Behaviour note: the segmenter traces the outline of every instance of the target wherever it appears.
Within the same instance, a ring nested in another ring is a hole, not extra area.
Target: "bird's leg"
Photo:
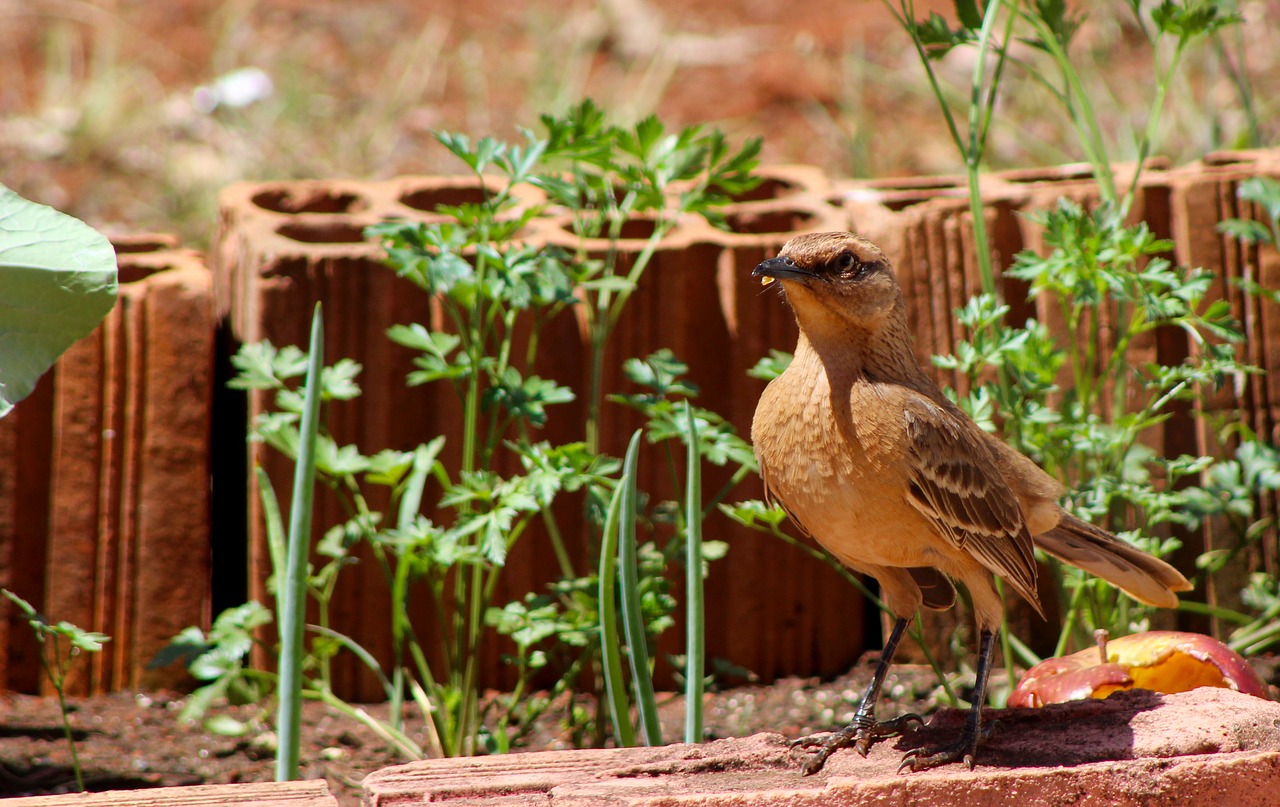
[[[853,746],[864,758],[876,741],[901,734],[912,722],[918,724],[923,722],[919,715],[907,714],[886,722],[877,722],[875,718],[875,706],[898,644],[909,622],[906,618],[898,617],[887,640],[869,685],[851,723],[839,731],[814,734],[794,740],[791,747],[817,748],[816,752],[807,759],[803,767],[804,773],[810,775],[820,770],[831,755],[838,749]]]
[[[980,634],[980,647],[973,701],[959,739],[953,744],[930,750],[919,748],[907,752],[899,768],[899,772],[909,769],[913,771],[926,770],[954,762],[962,762],[970,769],[974,768],[978,744],[987,736],[981,727],[981,711],[986,699],[986,692],[995,644],[995,631],[984,628]]]

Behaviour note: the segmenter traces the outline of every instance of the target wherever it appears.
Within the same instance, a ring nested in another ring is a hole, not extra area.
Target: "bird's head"
[[[882,251],[869,241],[853,234],[832,232],[800,235],[787,242],[777,257],[762,262],[752,272],[752,276],[761,278],[764,284],[779,281],[803,329],[850,326],[874,331],[891,315],[902,308],[901,293],[888,260]]]

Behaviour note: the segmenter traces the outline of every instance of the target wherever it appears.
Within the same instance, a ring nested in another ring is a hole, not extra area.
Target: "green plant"
[[[702,506],[702,455],[700,449],[699,428],[691,407],[686,400],[684,408],[685,423],[689,439],[686,451],[686,482],[684,508],[684,516],[686,527],[686,646],[684,675],[686,683],[685,698],[686,702],[685,743],[697,743],[703,740],[703,702],[705,659],[705,629],[703,579],[706,554],[703,533],[704,512]]]
[[[216,734],[240,736],[250,728],[246,724],[225,714],[209,714],[217,700],[224,699],[233,704],[258,703],[276,686],[276,673],[245,666],[251,650],[259,641],[257,631],[272,622],[272,613],[258,602],[249,602],[226,610],[216,617],[207,633],[195,626],[183,629],[148,665],[155,668],[181,661],[195,680],[205,682],[189,696],[179,713],[179,720],[186,722],[201,721],[205,729]]]
[[[1243,337],[1225,302],[1206,300],[1211,278],[1205,272],[1172,267],[1161,254],[1169,249],[1140,224],[1123,225],[1138,190],[1144,160],[1155,148],[1174,75],[1192,43],[1242,20],[1232,3],[1166,1],[1150,8],[1127,2],[1133,25],[1151,47],[1153,83],[1150,105],[1130,155],[1137,161],[1126,188],[1119,188],[1112,169],[1112,152],[1070,48],[1086,17],[1060,2],[994,2],[981,7],[970,0],[956,0],[956,27],[937,14],[918,22],[911,3],[902,0],[893,13],[914,43],[949,130],[968,170],[972,221],[985,292],[957,313],[969,336],[937,363],[962,374],[970,391],[957,399],[969,412],[1075,488],[1069,507],[1126,532],[1158,555],[1177,546],[1168,526],[1197,527],[1206,514],[1193,508],[1196,478],[1205,479],[1215,462],[1209,457],[1160,458],[1142,442],[1142,436],[1228,378],[1253,371],[1236,358],[1234,345]],[[1004,274],[1029,282],[1038,307],[1057,313],[1065,333],[1052,335],[1042,322],[1010,327],[996,287],[977,176],[1007,64],[1016,64],[1060,105],[1093,172],[1101,201],[1093,213],[1066,202],[1036,219],[1045,231],[1047,255],[1021,254]],[[1146,623],[1146,611],[1068,569],[1061,580],[1069,609],[1067,622],[1124,632]],[[977,48],[967,99],[959,105],[967,113],[968,135],[964,137],[932,63],[959,47]],[[1180,327],[1192,346],[1191,357],[1177,365],[1129,367],[1131,345],[1159,327]],[[1037,660],[1005,630],[1007,659],[1017,645],[1024,661]],[[1241,228],[1260,238],[1269,233],[1253,224]],[[1031,49],[1010,50],[1018,36]],[[1063,651],[1070,637],[1064,629],[1057,648]]]
[[[396,693],[408,690],[429,722],[432,752],[445,755],[473,752],[481,730],[479,697],[475,687],[475,661],[489,599],[506,553],[541,509],[550,504],[564,477],[589,471],[589,467],[575,468],[572,446],[558,452],[542,444],[523,446],[529,474],[501,477],[486,468],[463,472],[455,482],[436,459],[444,440],[439,439],[410,451],[387,451],[365,457],[353,446],[339,446],[323,427],[316,437],[316,478],[338,496],[352,516],[327,531],[315,550],[331,560],[308,578],[310,594],[318,602],[319,624],[312,629],[324,642],[312,641],[312,661],[301,666],[310,675],[305,687],[328,702],[334,699],[329,679],[328,656],[342,648],[355,653],[377,674],[394,705],[401,702]],[[368,543],[393,595],[389,604],[396,664],[387,673],[355,640],[331,630],[327,605],[357,542]],[[242,371],[235,384],[252,388],[275,389],[283,411],[266,414],[255,427],[257,437],[295,458],[300,444],[298,395],[286,383],[298,371],[296,359],[304,354],[261,344],[244,348],[236,360]],[[455,643],[444,652],[442,672],[428,661],[409,617],[409,588],[424,585],[436,606],[437,630]],[[320,394],[327,400],[353,399],[359,392],[354,380],[359,368],[348,360],[323,370]],[[448,528],[419,515],[427,478],[434,478],[442,490],[440,508],[455,513]],[[369,487],[388,489],[395,522],[386,525],[383,514],[369,508]],[[396,747],[414,756],[420,753],[413,744],[397,740]],[[400,732],[398,714],[394,712],[388,731]]]
[[[109,639],[105,634],[86,631],[63,620],[54,625],[35,610],[28,602],[6,589],[0,589],[1,593],[18,607],[41,646],[40,657],[41,668],[57,693],[64,735],[70,750],[73,770],[78,790],[85,791],[85,786],[74,737],[71,729],[65,693],[65,683],[72,659],[81,652],[98,652]]]
[[[1276,525],[1274,517],[1258,514],[1258,498],[1280,491],[1280,450],[1259,440],[1247,429],[1238,425],[1230,430],[1237,433],[1238,442],[1233,458],[1219,460],[1206,470],[1202,484],[1188,490],[1190,509],[1202,518],[1219,517],[1218,525],[1226,526],[1217,546],[1197,557],[1197,566],[1211,579],[1241,560],[1241,554],[1257,549],[1267,534],[1274,534]],[[1226,637],[1226,645],[1241,654],[1257,654],[1280,643],[1280,585],[1274,576],[1260,571],[1252,571],[1234,599],[1215,590],[1206,612],[1219,621],[1235,626]],[[1238,574],[1228,579],[1238,583]],[[1242,612],[1247,607],[1252,613]]]
[[[329,685],[329,659],[335,652],[353,652],[377,675],[393,708],[384,734],[400,752],[413,757],[423,752],[400,732],[401,703],[411,697],[427,722],[430,754],[452,755],[505,750],[552,701],[592,667],[601,650],[597,585],[583,560],[569,555],[552,505],[563,492],[579,495],[596,530],[616,488],[619,463],[598,450],[604,348],[631,293],[678,216],[697,211],[715,219],[714,206],[754,183],[749,173],[758,143],[733,153],[719,133],[702,134],[696,127],[669,134],[652,118],[626,129],[606,123],[603,112],[587,101],[562,118],[544,117],[545,138],[526,131],[521,145],[441,133],[439,141],[474,171],[485,192],[482,202],[440,207],[444,220],[428,224],[389,222],[369,229],[385,248],[391,268],[439,301],[444,321],[393,326],[388,337],[418,353],[409,384],[437,384],[453,390],[463,413],[459,465],[447,468],[440,460],[443,436],[410,451],[384,451],[371,457],[336,442],[320,422],[315,439],[315,477],[342,503],[350,518],[327,531],[315,551],[330,560],[306,580],[320,618],[300,662],[302,694],[342,706]],[[231,386],[275,393],[275,407],[254,422],[253,436],[303,465],[302,397],[295,385],[309,358],[300,349],[247,344],[233,360],[239,374]],[[537,373],[536,361],[546,326],[574,306],[584,314],[593,359],[583,440],[555,446],[535,438],[554,406],[576,399],[575,391]],[[357,544],[366,544],[387,581],[392,642],[390,663],[374,659],[355,639],[333,631],[327,606]],[[491,601],[511,546],[534,528],[540,528],[559,562],[562,578],[546,592],[500,607]],[[650,542],[637,547],[636,578],[628,590],[639,596],[647,642],[667,627],[674,604],[664,573],[673,549]],[[536,187],[567,214],[582,246],[578,250],[523,243],[517,234],[540,209],[521,204],[520,185]],[[518,682],[512,694],[481,703],[477,653],[490,630],[511,637]],[[359,396],[358,365],[342,360],[321,372],[319,393],[325,407]],[[280,514],[269,480],[258,475],[279,592],[287,553],[295,573],[298,555],[285,552]],[[620,248],[624,223],[638,215],[654,223],[637,253]],[[554,661],[560,676],[549,697],[523,697],[533,675]],[[426,630],[409,619],[413,592],[425,592],[437,622]],[[389,503],[384,511],[373,510],[373,488]],[[423,645],[424,636],[440,637],[439,647]]]
[[[1044,227],[1047,255],[1020,252],[1007,274],[1028,282],[1032,297],[1061,316],[1065,333],[1076,338],[1055,339],[1043,324],[1032,319],[1019,328],[1004,323],[1009,308],[987,294],[974,298],[957,315],[967,334],[950,356],[935,357],[936,365],[956,371],[967,381],[968,393],[954,397],[982,426],[1002,433],[1012,444],[1066,483],[1071,492],[1067,504],[1076,513],[1113,528],[1159,557],[1179,545],[1163,525],[1197,527],[1200,518],[1191,506],[1195,486],[1186,485],[1214,464],[1209,457],[1159,458],[1143,439],[1182,406],[1194,403],[1204,391],[1250,370],[1236,358],[1236,346],[1244,337],[1226,301],[1208,299],[1212,277],[1208,272],[1175,267],[1163,256],[1172,245],[1155,238],[1143,224],[1125,228],[1106,207],[1091,214],[1066,200],[1036,220]],[[1063,567],[1060,580],[1069,606],[1057,651],[1062,653],[1073,633],[1079,647],[1100,627],[1118,636],[1147,623],[1150,611],[1079,571]],[[1197,349],[1178,365],[1134,361],[1132,346],[1162,327],[1181,330]],[[1110,339],[1102,334],[1108,317],[1113,324]]]
[[[624,690],[621,657],[624,644],[617,630],[616,598],[621,602],[625,640],[640,727],[646,746],[660,745],[662,741],[657,716],[657,708],[648,649],[650,639],[641,602],[640,565],[637,559],[636,527],[641,515],[637,510],[638,451],[643,430],[637,430],[631,438],[622,467],[622,476],[610,504],[603,535],[600,566],[600,615],[603,667],[607,697],[616,738],[622,746],[634,745],[635,735]],[[705,515],[702,506],[701,482],[702,450],[694,410],[686,398],[682,407],[686,442],[686,472],[683,511],[687,613],[684,667],[686,716],[684,742],[693,743],[702,741],[705,641],[702,587],[707,553],[701,530]],[[621,596],[615,596],[615,569],[621,569]],[[722,550],[714,546],[709,554],[717,557]]]
[[[1265,216],[1264,221],[1232,218],[1220,222],[1218,226],[1219,231],[1237,238],[1246,243],[1280,246],[1280,181],[1268,176],[1248,178],[1241,183],[1236,193],[1241,202],[1257,204]],[[1277,298],[1276,290],[1268,290],[1252,282],[1245,289],[1251,293],[1268,295],[1274,303]]]
[[[1121,193],[1112,171],[1113,151],[1107,143],[1091,97],[1070,53],[1072,42],[1085,20],[1085,14],[1058,0],[998,0],[982,5],[972,0],[954,0],[955,27],[935,11],[923,20],[917,18],[913,0],[882,0],[912,41],[949,133],[966,169],[975,250],[985,294],[998,293],[979,179],[1007,65],[1016,64],[1061,107],[1092,170],[1103,203],[1115,209],[1123,220],[1136,193],[1146,158],[1157,144],[1161,118],[1173,77],[1190,44],[1242,20],[1233,3],[1197,0],[1181,3],[1165,0],[1149,10],[1149,21],[1139,0],[1125,0],[1136,26],[1150,46],[1155,80],[1149,110],[1131,156],[1136,162],[1127,188]],[[975,50],[969,84],[957,111],[934,65],[954,50],[971,47]],[[1015,54],[1014,49],[1019,43],[1031,46]]]
[[[623,476],[619,484],[621,492],[617,525],[617,536],[621,613],[640,731],[647,746],[662,745],[648,651],[649,638],[642,609],[637,551],[636,528],[638,454],[641,432],[637,431],[632,437],[623,464]],[[629,720],[629,715],[616,712],[619,699],[615,693],[610,697],[615,709],[613,718],[616,725]],[[616,657],[617,651],[607,648],[607,654]],[[602,631],[607,631],[607,626],[602,617]],[[609,595],[602,590],[602,602]],[[608,608],[602,604],[603,611],[607,614]]]
[[[5,289],[4,304],[0,306],[0,340],[5,346],[5,354],[0,364],[0,418],[31,392],[38,380],[68,347],[91,332],[113,307],[117,293],[117,274],[114,250],[107,239],[84,223],[46,206],[27,201],[0,185],[0,283]]]
[[[300,420],[298,427],[298,444],[283,579],[278,582],[283,595],[277,598],[281,640],[278,691],[277,744],[276,781],[291,781],[297,777],[300,751],[301,700],[303,683],[304,633],[314,489],[316,471],[318,422],[322,396],[321,369],[323,365],[323,321],[321,308],[317,303],[312,322]]]

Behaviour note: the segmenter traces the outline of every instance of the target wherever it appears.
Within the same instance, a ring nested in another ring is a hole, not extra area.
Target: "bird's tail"
[[[1178,600],[1174,592],[1191,590],[1192,586],[1178,571],[1168,564],[1141,551],[1102,529],[1072,515],[1066,514],[1055,528],[1034,537],[1035,544],[1050,555],[1110,582],[1145,604],[1169,608],[1176,607]]]

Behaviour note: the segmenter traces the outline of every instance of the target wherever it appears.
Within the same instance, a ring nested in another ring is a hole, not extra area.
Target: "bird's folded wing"
[[[1036,594],[1036,569],[1032,541],[1015,497],[998,470],[993,454],[973,427],[931,400],[912,397],[903,406],[911,464],[908,500],[949,540],[1008,582],[1036,608],[1040,608]]]

